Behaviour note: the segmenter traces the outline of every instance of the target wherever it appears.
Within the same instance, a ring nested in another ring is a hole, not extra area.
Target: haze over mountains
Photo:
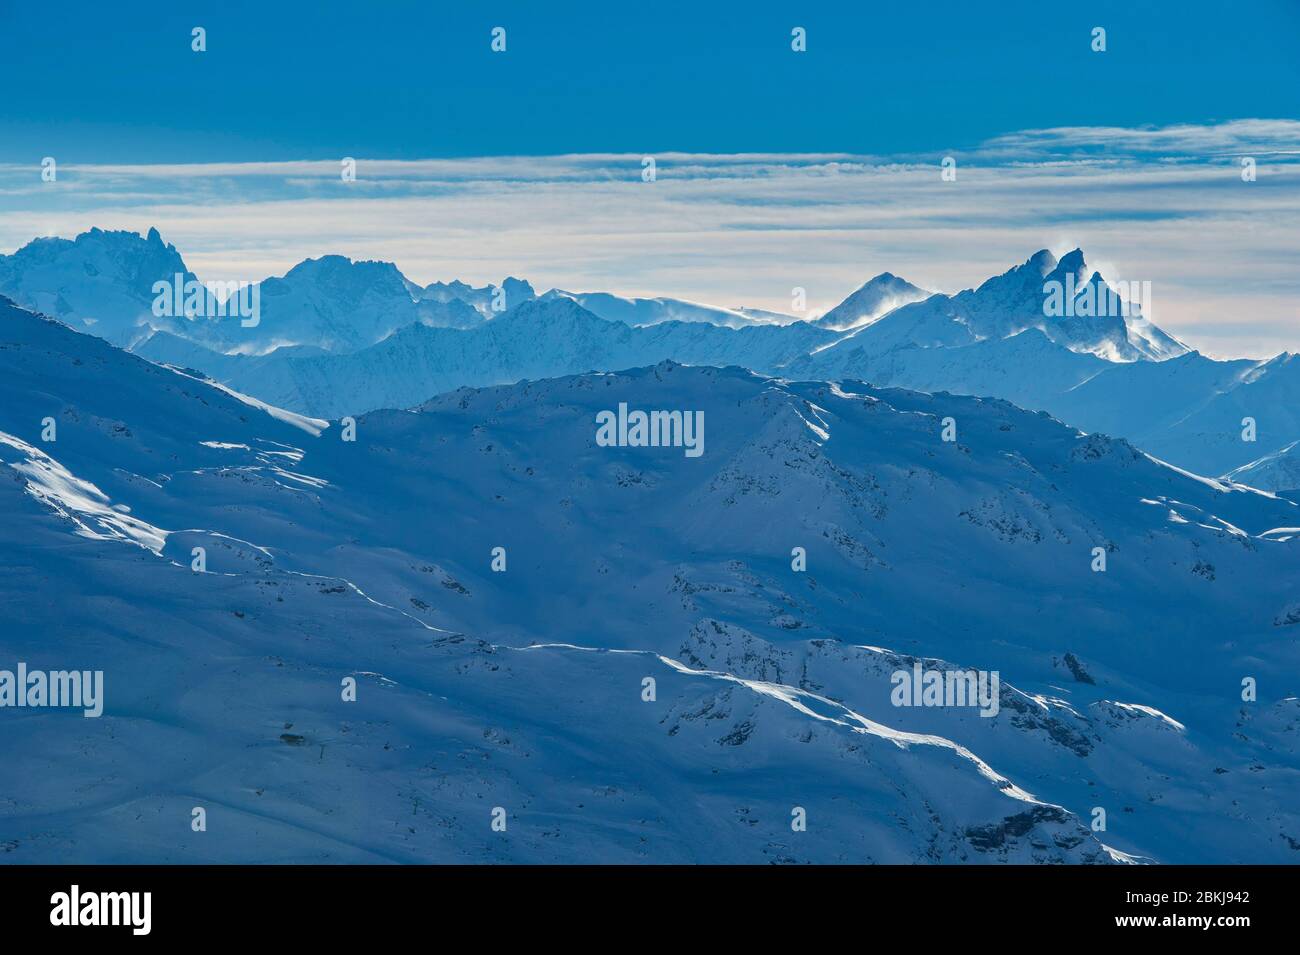
[[[933,296],[887,271],[870,280],[825,315],[807,320],[741,307],[722,308],[668,298],[631,299],[605,293],[552,290],[540,296],[520,278],[477,289],[455,280],[418,287],[390,263],[357,262],[335,255],[305,261],[281,277],[260,282],[261,314],[257,327],[245,328],[236,318],[156,318],[152,313],[152,282],[188,272],[178,252],[151,229],[147,237],[93,230],[72,241],[43,238],[0,260],[0,293],[154,360],[196,369],[242,392],[304,414],[332,418],[387,407],[410,407],[441,391],[660,362],[739,366],[783,378],[827,380],[851,377],[905,388],[1002,397],[1030,410],[1044,410],[1081,429],[1125,437],[1161,458],[1204,475],[1249,474],[1271,490],[1288,490],[1291,468],[1238,470],[1281,454],[1300,438],[1300,369],[1287,353],[1268,361],[1209,359],[1163,332],[1133,303],[1122,302],[1077,249],[1058,260],[1046,250],[971,290]],[[1101,305],[1050,315],[1048,288],[1053,282]]]
[[[360,414],[349,442],[338,424],[282,412],[10,305],[0,305],[0,475],[7,519],[0,528],[0,598],[18,624],[4,635],[6,657],[106,671],[104,718],[28,709],[19,732],[0,734],[0,759],[25,771],[0,811],[0,843],[11,862],[128,861],[1293,862],[1300,840],[1295,579],[1300,569],[1297,505],[1283,498],[1184,474],[1118,440],[1087,434],[998,400],[766,377],[736,368],[656,366],[444,393],[413,408]],[[619,405],[702,410],[708,451],[597,446],[596,413]],[[890,673],[915,666],[998,670],[1000,712],[892,705]],[[208,807],[209,833],[190,831],[192,806]],[[358,679],[357,703],[341,702],[340,680]],[[1242,678],[1258,681],[1258,702],[1241,702]],[[507,833],[489,828],[495,807],[508,813]],[[1106,573],[1093,572],[1094,547],[1108,554]],[[793,570],[792,548],[806,549],[807,570]],[[807,831],[791,831],[794,809],[806,811]],[[596,322],[571,301],[565,314]]]

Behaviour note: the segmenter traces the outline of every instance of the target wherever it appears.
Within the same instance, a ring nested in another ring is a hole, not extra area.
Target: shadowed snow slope
[[[410,325],[368,348],[347,355],[303,355],[284,349],[263,356],[219,355],[176,336],[159,333],[136,350],[152,360],[198,369],[235,388],[304,413],[334,417],[387,407],[409,407],[437,393],[464,385],[489,385],[595,370],[608,370],[671,359],[694,364],[739,365],[768,371],[835,339],[836,335],[801,322],[791,326],[759,325],[735,329],[700,321],[666,321],[641,328],[600,318],[568,297],[554,296],[526,302],[502,316],[470,329]]]
[[[1285,446],[1229,473],[1224,478],[1262,489],[1274,491],[1292,491],[1300,489],[1300,442],[1293,442]]]
[[[19,771],[0,782],[0,847],[13,862],[260,861],[475,861],[1293,862],[1300,836],[1297,574],[1300,518],[1290,501],[1178,472],[1117,440],[1087,435],[1000,401],[766,378],[735,368],[650,367],[441,394],[413,411],[380,411],[358,418],[354,442],[340,426],[279,412],[16,308],[0,305],[0,602],[5,607],[0,666],[105,671],[103,718],[63,709],[1,709],[0,762]],[[596,415],[625,403],[632,409],[704,412],[704,449],[597,446]],[[892,673],[976,667],[1000,673],[997,716],[964,706],[894,707]],[[192,807],[207,808],[208,832],[190,831]],[[1257,680],[1258,702],[1241,702],[1242,678]],[[345,677],[359,681],[356,703],[340,699]],[[791,570],[794,547],[806,549],[807,571]],[[807,811],[807,832],[791,830],[794,808]],[[490,828],[495,806],[507,811],[507,831]],[[956,442],[941,440],[944,418],[954,419]]]

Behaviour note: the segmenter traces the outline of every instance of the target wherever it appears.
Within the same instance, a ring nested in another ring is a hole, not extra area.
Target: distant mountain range
[[[195,375],[158,364],[11,304],[0,303],[0,599],[6,609],[5,658],[106,671],[103,719],[27,712],[19,732],[0,733],[0,763],[25,769],[0,813],[0,848],[8,862],[841,862],[940,863],[1295,862],[1300,836],[1298,504],[1268,493],[1183,473],[1121,440],[1080,431],[1002,400],[872,386],[859,381],[797,381],[673,362],[447,392],[408,408],[361,413],[350,426],[284,411]],[[390,335],[424,358],[453,343],[590,342],[603,326],[643,349],[642,334],[753,336],[834,334],[808,325],[733,329],[680,321],[636,328],[602,319],[568,300],[527,301],[469,331],[413,324]],[[705,453],[691,458],[678,447],[602,446],[598,416],[622,407],[698,412]],[[897,673],[998,672],[997,710],[896,704]],[[374,346],[313,360],[363,359],[376,375],[392,371]],[[191,807],[206,806],[209,837],[194,838]],[[1035,328],[1004,340],[1061,348]],[[1245,677],[1258,682],[1258,701],[1241,701]],[[1110,367],[1167,368],[1186,357]],[[356,702],[340,698],[345,679],[357,681]],[[490,828],[499,808],[509,832]]]
[[[735,365],[770,371],[836,340],[836,334],[804,323],[787,326],[761,324],[739,329],[698,321],[668,321],[646,326],[632,326],[600,318],[567,296],[543,296],[471,329],[431,327],[414,322],[368,348],[345,354],[304,353],[301,349],[281,349],[262,356],[221,355],[171,333],[158,332],[135,349],[149,359],[197,369],[231,386],[285,408],[330,418],[365,410],[410,407],[438,393],[466,385],[480,386],[594,370],[636,366],[671,359],[690,364]]]
[[[237,318],[156,317],[151,309],[153,282],[191,274],[177,251],[158,235],[93,230],[72,240],[41,239],[0,260],[0,294],[152,359],[196,370],[243,392],[300,413],[330,418],[387,407],[404,408],[451,389],[674,361],[702,365],[738,365],[767,375],[810,380],[860,379],[909,389],[1001,397],[1032,410],[1043,410],[1078,428],[1127,438],[1158,457],[1197,473],[1252,478],[1281,491],[1296,471],[1286,467],[1244,469],[1263,460],[1283,460],[1300,437],[1300,367],[1288,353],[1267,361],[1218,361],[1191,350],[1145,318],[1139,305],[1121,300],[1077,249],[1058,260],[1046,250],[974,289],[951,295],[929,293],[886,271],[870,280],[825,314],[809,320],[744,307],[722,308],[670,298],[627,298],[599,292],[536,291],[520,278],[477,289],[459,281],[417,286],[390,263],[357,262],[338,256],[308,259],[281,277],[258,282],[262,315],[254,328],[243,327]],[[1068,289],[1069,301],[1050,307],[1053,287]]]

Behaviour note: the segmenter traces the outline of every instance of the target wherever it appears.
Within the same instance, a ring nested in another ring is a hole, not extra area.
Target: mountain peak
[[[508,275],[499,285],[492,284],[476,287],[457,279],[448,282],[436,281],[424,287],[411,289],[417,301],[446,303],[456,299],[473,308],[483,320],[491,320],[525,302],[538,298],[533,287],[528,281]]]
[[[347,267],[354,264],[349,257],[338,254],[327,254],[314,258],[307,258],[295,265],[286,273],[286,277],[295,273],[302,274],[327,270],[335,270]]]
[[[176,248],[163,242],[156,228],[149,228],[147,236],[128,230],[109,231],[93,227],[71,239],[52,237],[35,239],[9,256],[0,256],[0,290],[21,305],[53,317],[79,330],[89,331],[118,345],[128,345],[146,333],[153,319],[154,285],[160,281],[171,283],[177,274],[193,278]]]
[[[1067,269],[1074,270],[1083,269],[1085,266],[1085,259],[1084,254],[1081,248],[1075,248],[1060,259],[1057,264],[1057,268],[1064,270]]]
[[[818,327],[839,331],[846,331],[862,327],[879,319],[889,312],[901,306],[927,298],[932,294],[889,272],[881,272],[870,279],[851,294],[842,302],[812,323]]]
[[[355,260],[341,254],[328,254],[315,258],[307,258],[290,269],[282,279],[267,279],[269,283],[290,280],[314,280],[344,287],[356,286],[358,291],[380,282],[388,293],[394,284],[401,284],[405,292],[405,280],[394,263],[381,260]]]
[[[1050,273],[1059,264],[1057,259],[1051,251],[1046,249],[1041,249],[1032,255],[1020,268],[1038,271],[1042,276]]]
[[[1057,262],[1054,268],[1044,275],[1044,282],[1058,282],[1064,285],[1070,285],[1076,289],[1082,287],[1085,283],[1088,267],[1082,250],[1077,248],[1062,256]],[[1099,273],[1094,272],[1092,281],[1100,280]]]

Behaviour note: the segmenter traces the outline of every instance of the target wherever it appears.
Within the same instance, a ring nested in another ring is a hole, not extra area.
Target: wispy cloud
[[[1244,119],[1213,125],[1180,125],[1136,128],[1114,127],[1068,127],[1024,131],[994,138],[985,144],[982,151],[987,155],[1035,153],[1060,157],[1077,157],[1099,149],[1112,150],[1128,155],[1156,155],[1194,160],[1216,156],[1271,155],[1300,152],[1300,122],[1288,119]]]
[[[13,249],[37,235],[72,235],[87,228],[160,229],[205,279],[252,279],[283,272],[303,258],[332,252],[393,261],[419,282],[456,277],[479,283],[522,274],[539,286],[663,295],[788,311],[793,287],[805,288],[812,308],[828,308],[872,274],[887,269],[929,288],[952,291],[974,284],[1045,246],[1061,252],[1078,244],[1113,278],[1152,281],[1157,321],[1208,353],[1261,355],[1300,345],[1300,121],[1241,120],[1219,125],[1151,129],[1067,128],[1018,132],[956,155],[957,181],[940,179],[940,156],[858,156],[834,154],[655,154],[657,181],[642,182],[642,155],[610,154],[403,161],[357,158],[357,182],[343,182],[338,161],[171,165],[60,165],[57,183],[42,183],[37,167],[0,166],[0,248]],[[1242,181],[1241,157],[1256,161],[1257,181]]]

